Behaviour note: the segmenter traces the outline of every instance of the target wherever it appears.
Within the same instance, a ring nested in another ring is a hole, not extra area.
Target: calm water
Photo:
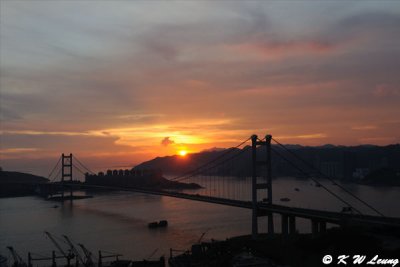
[[[96,194],[94,198],[74,201],[72,204],[68,202],[61,204],[46,201],[35,197],[28,197],[0,199],[0,255],[10,256],[5,246],[12,245],[25,259],[28,251],[40,254],[49,254],[55,247],[42,232],[47,231],[59,236],[66,233],[75,243],[82,243],[96,254],[99,249],[124,254],[125,258],[138,259],[148,258],[155,250],[154,257],[164,255],[168,256],[169,248],[182,249],[188,249],[192,243],[197,242],[201,235],[206,232],[204,239],[224,239],[231,236],[249,234],[251,225],[251,211],[243,209],[172,198],[134,193],[118,192]],[[290,206],[339,211],[343,205],[326,193],[322,188],[313,186],[310,182],[291,178],[274,179],[274,202]],[[368,186],[350,184],[345,186],[358,196],[368,201],[387,216],[400,216],[400,187],[382,187],[376,188]],[[229,194],[244,197],[250,194],[244,190],[249,181],[233,179],[226,181],[232,185],[232,192],[225,192]],[[147,229],[147,223],[167,219],[169,223],[168,229]],[[310,223],[305,220],[298,220],[297,225],[300,232],[310,232]],[[261,231],[265,231],[266,221],[261,219],[260,226]],[[280,230],[279,217],[275,217],[276,229]],[[282,197],[289,197],[291,202],[279,202]],[[330,185],[331,189],[336,190],[335,186]],[[54,208],[55,203],[60,207]],[[294,191],[297,187],[301,191]],[[204,193],[209,189],[202,189]]]

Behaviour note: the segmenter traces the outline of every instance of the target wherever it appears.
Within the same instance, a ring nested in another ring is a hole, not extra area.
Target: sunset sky
[[[0,165],[7,170],[18,170],[46,175],[61,153],[74,153],[94,169],[131,166],[154,157],[176,154],[181,150],[195,152],[216,147],[232,147],[254,133],[261,135],[269,133],[284,143],[311,145],[331,144],[344,145],[373,144],[383,145],[400,142],[400,2],[393,1],[163,1],[1,1],[0,27],[1,123]]]

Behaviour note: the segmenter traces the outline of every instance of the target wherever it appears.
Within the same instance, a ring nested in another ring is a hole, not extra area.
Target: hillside
[[[15,172],[4,171],[0,171],[0,197],[6,197],[23,196],[30,195],[34,194],[34,184],[41,183],[47,183],[49,180],[43,177],[25,173]]]
[[[30,174],[26,173],[16,172],[4,171],[0,171],[0,183],[11,183],[9,182],[18,183],[43,183],[48,182],[48,179],[43,177]]]
[[[374,184],[399,185],[400,176],[397,175],[400,171],[400,145],[379,146],[366,145],[349,147],[328,145],[316,147],[309,147],[297,145],[289,145],[290,150],[309,164],[306,164],[279,146],[273,145],[272,160],[273,176],[289,176],[302,177],[305,176],[284,159],[274,152],[275,151],[282,155],[307,172],[319,177],[317,170],[331,178],[343,180],[360,182],[366,178],[364,182],[370,182]],[[186,173],[199,167],[206,163],[219,158],[221,162],[227,157],[223,157],[228,149],[216,151],[206,151],[198,153],[189,154],[184,157],[173,155],[175,156],[158,157],[149,161],[144,162],[136,166],[135,169],[158,169],[162,170],[164,174],[173,175],[180,175]],[[238,154],[238,156],[228,163],[223,164],[218,168],[207,170],[207,174],[220,175],[231,175],[236,176],[251,175],[251,150],[247,146],[244,150],[229,148],[234,153],[229,153],[228,157]],[[381,169],[388,171],[393,174],[390,179],[376,177],[376,173],[379,175]],[[257,154],[261,156],[265,155],[265,148],[262,147],[258,149]],[[371,179],[371,173],[375,179]]]

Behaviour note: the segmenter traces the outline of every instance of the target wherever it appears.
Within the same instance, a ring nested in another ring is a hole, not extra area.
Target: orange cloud
[[[400,88],[396,88],[387,84],[380,84],[376,86],[373,92],[374,95],[380,97],[388,97],[386,96],[399,97],[400,95]]]
[[[367,130],[376,130],[377,128],[377,126],[373,125],[362,125],[360,126],[354,126],[350,129],[354,130],[358,130],[362,131]]]

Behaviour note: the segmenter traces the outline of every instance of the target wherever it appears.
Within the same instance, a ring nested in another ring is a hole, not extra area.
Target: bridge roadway
[[[315,221],[340,225],[378,226],[379,228],[383,226],[400,228],[400,218],[353,214],[338,212],[308,209],[271,204],[260,202],[258,202],[258,211],[260,214],[271,213],[275,213],[286,216],[303,218]],[[197,194],[190,194],[179,192],[141,188],[123,187],[88,185],[80,184],[79,187],[98,189],[116,190],[134,192],[172,197],[191,200],[237,207],[241,208],[252,209],[252,202],[250,201],[237,200],[215,197],[206,196]],[[73,188],[78,185],[72,184]]]

